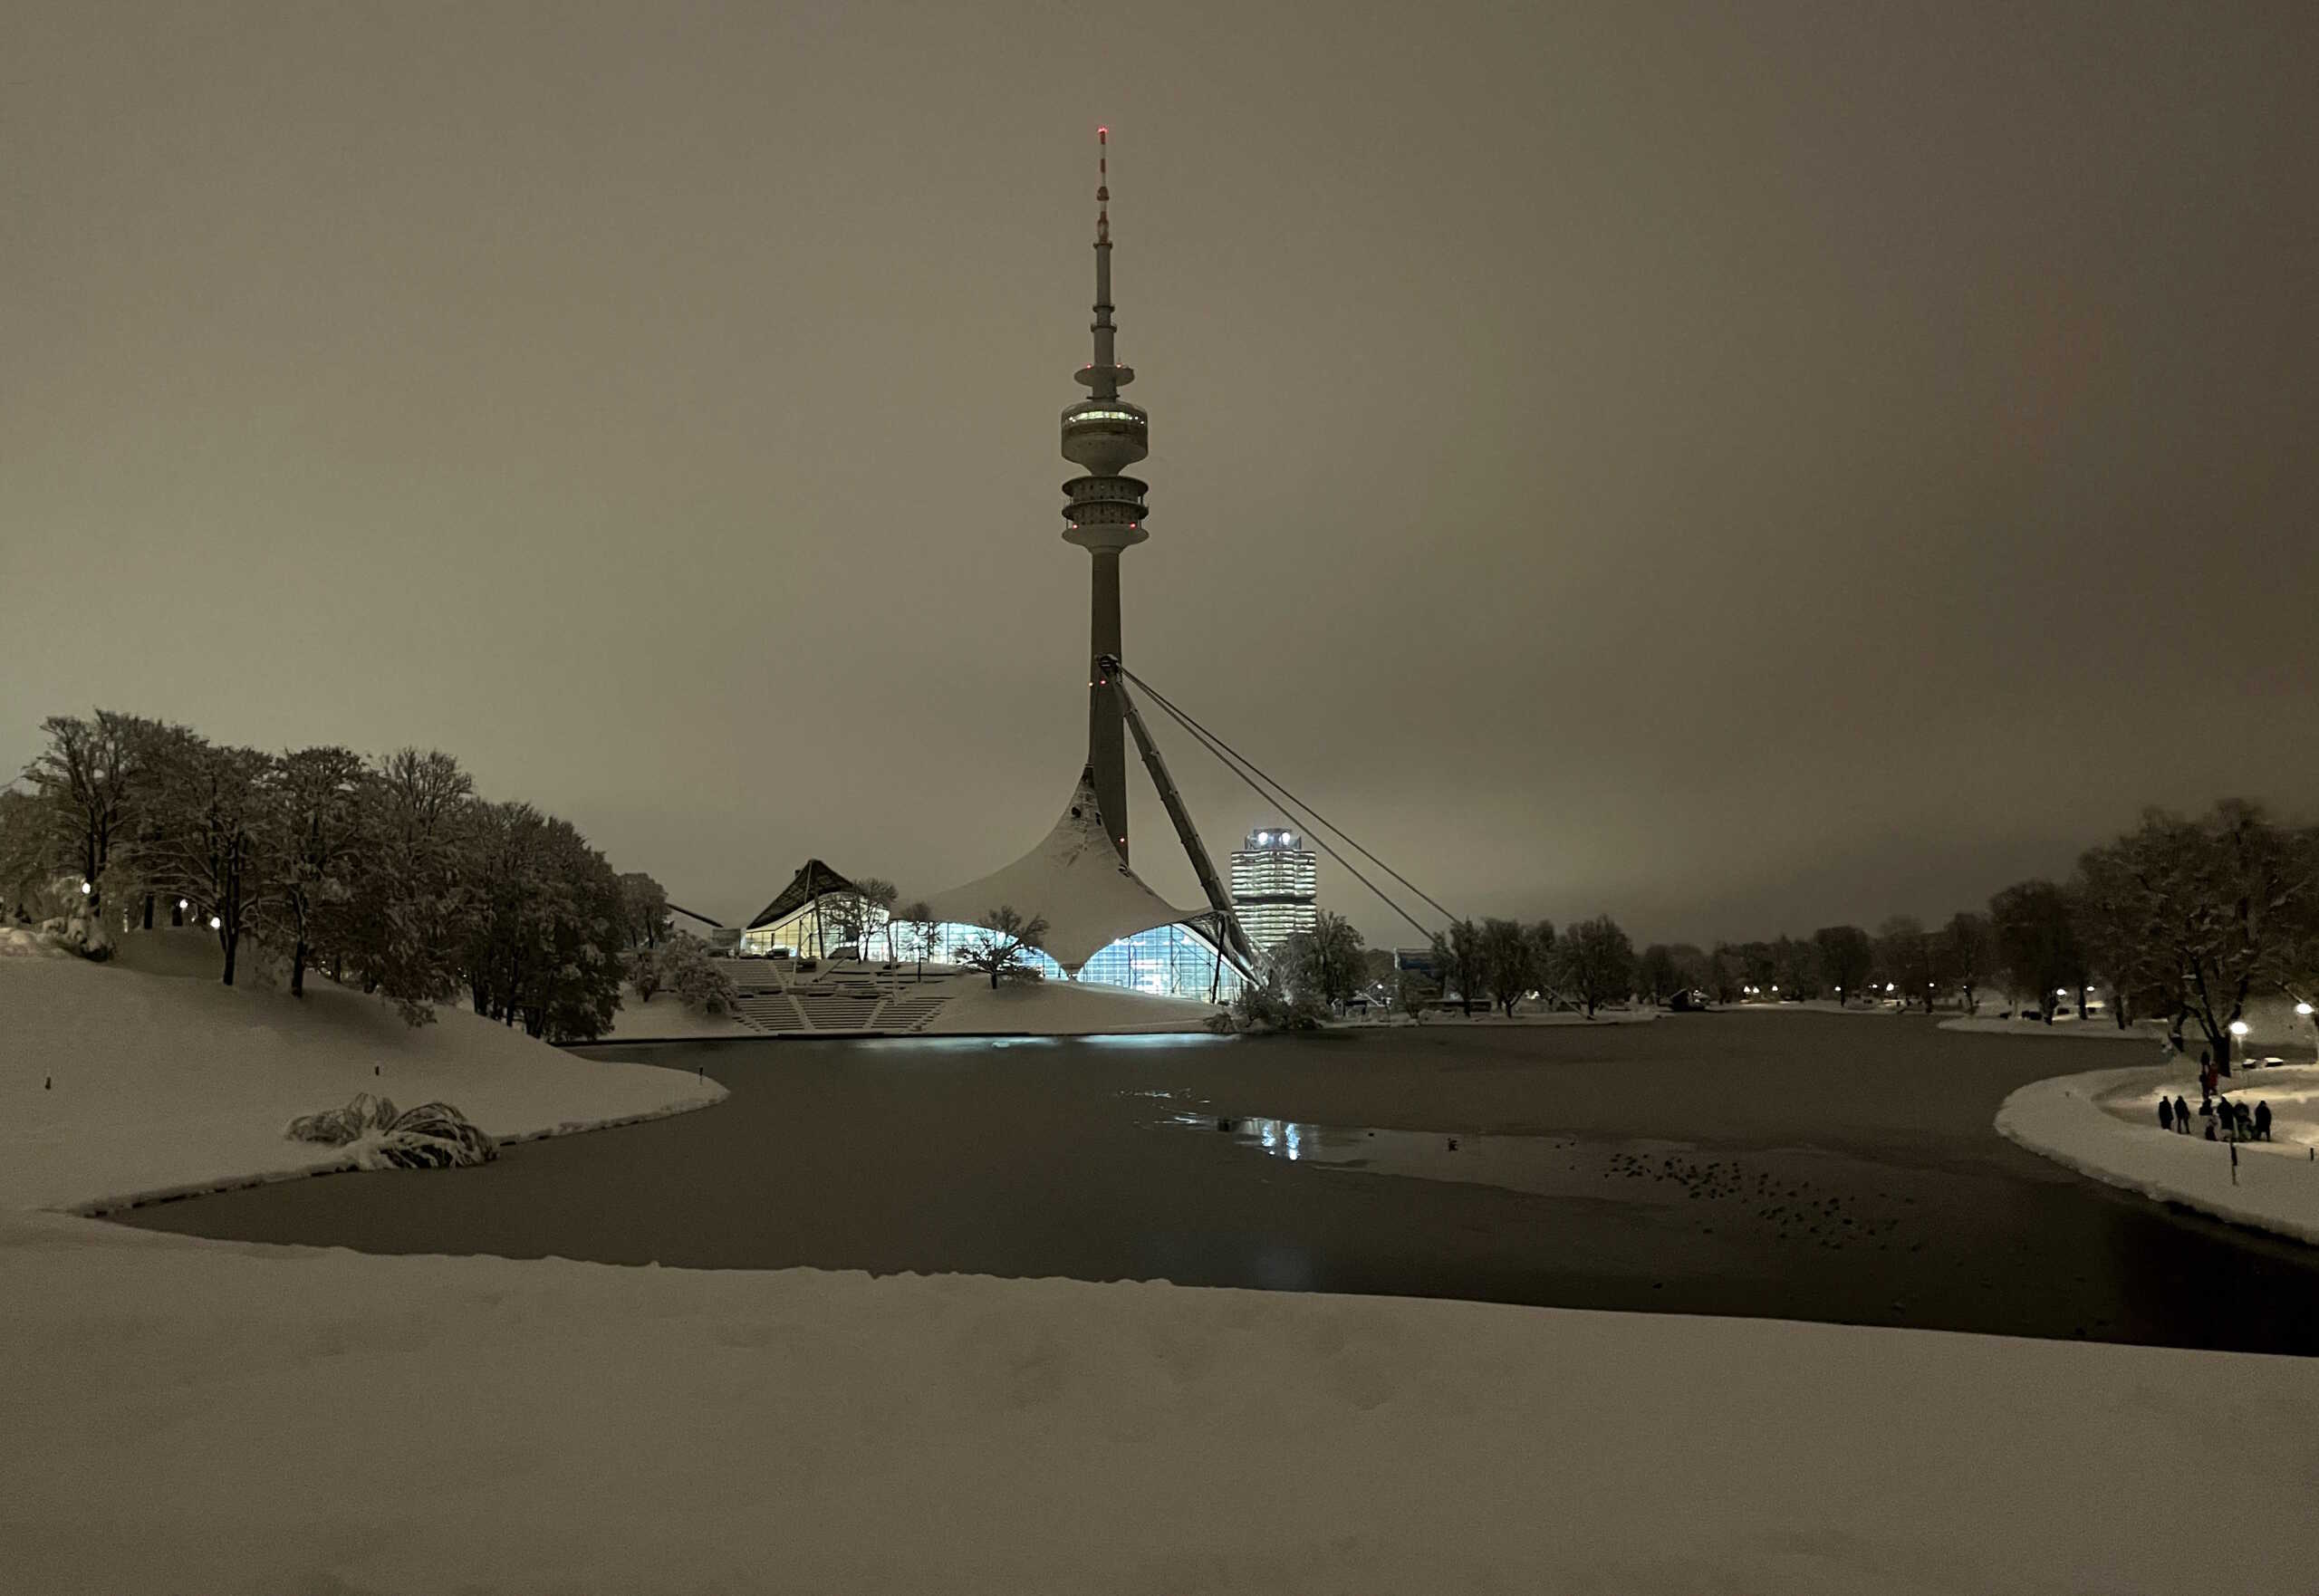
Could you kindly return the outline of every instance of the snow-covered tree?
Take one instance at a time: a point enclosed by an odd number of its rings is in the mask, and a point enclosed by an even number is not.
[[[640,1002],[649,1004],[661,985],[659,950],[654,947],[639,946],[628,948],[623,966],[625,981],[636,993]]]
[[[50,900],[49,884],[54,874],[52,818],[49,810],[33,792],[12,787],[0,788],[0,918],[28,922],[61,913],[64,906]]]
[[[260,910],[260,929],[287,958],[291,995],[303,997],[304,973],[329,931],[324,922],[351,900],[365,840],[361,793],[365,767],[361,756],[342,746],[319,746],[292,751],[277,760],[273,801],[262,827],[264,869],[272,887]]]
[[[459,819],[472,798],[472,782],[448,754],[407,748],[375,761],[361,787],[362,829],[367,841],[342,928],[343,946],[332,948],[333,960],[352,970],[365,989],[391,1003],[413,1026],[431,1022],[435,1003],[453,1000],[459,987],[457,952],[458,918],[463,908]]]
[[[656,948],[673,933],[667,893],[658,881],[645,872],[626,872],[618,877],[622,903],[626,934],[631,947]]]
[[[1028,957],[1031,951],[1041,948],[1049,925],[1044,917],[1024,917],[1011,906],[1002,905],[985,914],[977,922],[982,933],[959,952],[959,960],[966,967],[987,975],[994,991],[1003,982],[1035,982],[1044,973]]]
[[[476,1012],[554,1042],[592,1040],[609,1028],[617,1003],[630,928],[621,887],[604,859],[571,825],[520,803],[472,803],[459,825],[462,903],[457,966]]]
[[[1563,985],[1592,1018],[1600,1005],[1626,998],[1632,991],[1635,955],[1626,933],[1607,915],[1571,926],[1558,942]]]
[[[2234,1039],[2228,1026],[2242,1016],[2247,997],[2294,944],[2299,921],[2319,892],[2319,861],[2303,835],[2273,823],[2256,803],[2226,799],[2197,821],[2151,809],[2135,831],[2082,857],[2080,913],[2095,929],[2096,941],[2112,955],[2133,948],[2129,967],[2154,977],[2172,969],[2181,1003],[2199,1024],[2217,1065],[2228,1074]]]
[[[222,984],[234,985],[242,939],[272,910],[276,887],[269,870],[265,840],[278,799],[278,767],[273,757],[256,749],[215,745],[189,736],[174,741],[149,774],[148,820],[132,849],[136,869],[152,889],[187,898],[217,934],[223,957]]]
[[[728,976],[715,963],[706,944],[688,932],[678,930],[657,950],[662,981],[688,1009],[712,1016],[730,1013],[737,994]]]
[[[48,872],[72,870],[88,886],[83,903],[75,906],[88,928],[82,950],[101,958],[110,949],[106,892],[116,853],[133,839],[161,727],[157,722],[99,708],[91,718],[51,716],[42,722],[48,744],[23,771],[48,816],[49,826]]]

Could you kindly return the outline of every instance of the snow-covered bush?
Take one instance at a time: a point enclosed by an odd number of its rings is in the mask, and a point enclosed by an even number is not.
[[[399,1115],[391,1101],[359,1091],[344,1107],[293,1119],[284,1133],[288,1139],[332,1146],[345,1145],[375,1131],[382,1132],[392,1125]]]
[[[421,1105],[399,1115],[383,1133],[357,1148],[357,1163],[362,1168],[433,1168],[476,1166],[496,1159],[496,1141],[450,1105],[438,1101]]]
[[[472,1167],[496,1158],[496,1141],[449,1104],[435,1101],[398,1114],[392,1101],[358,1092],[344,1107],[293,1120],[285,1134],[291,1139],[329,1146],[353,1146],[358,1166],[364,1168]]]
[[[731,979],[714,963],[704,942],[687,932],[676,931],[657,950],[656,968],[659,984],[673,992],[687,1009],[713,1016],[730,1013],[736,995]]]
[[[1244,985],[1230,1005],[1231,1029],[1242,1032],[1304,1031],[1319,1029],[1325,1020],[1325,1009],[1312,997],[1285,995],[1275,985],[1251,983]]]
[[[640,1002],[649,1003],[662,984],[659,963],[654,947],[640,946],[630,949],[625,957],[624,966],[626,982],[636,993]]]

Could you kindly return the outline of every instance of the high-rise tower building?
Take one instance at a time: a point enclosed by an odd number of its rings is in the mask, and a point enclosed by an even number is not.
[[[1269,953],[1290,936],[1313,930],[1317,920],[1317,860],[1294,831],[1268,827],[1249,832],[1243,849],[1231,855],[1231,885],[1234,913],[1259,957]]]
[[[1120,398],[1120,389],[1135,377],[1132,369],[1116,361],[1111,286],[1111,241],[1108,220],[1108,129],[1099,129],[1099,168],[1092,361],[1075,374],[1092,396],[1062,412],[1061,454],[1087,473],[1064,483],[1066,540],[1088,550],[1092,561],[1091,639],[1088,671],[1090,688],[1089,756],[1098,808],[1123,863],[1129,855],[1124,729],[1119,702],[1093,662],[1104,657],[1121,658],[1120,557],[1124,549],[1145,540],[1145,482],[1120,473],[1148,455],[1148,416],[1142,409]]]

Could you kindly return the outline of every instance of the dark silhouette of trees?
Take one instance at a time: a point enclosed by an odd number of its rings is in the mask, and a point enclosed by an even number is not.
[[[1852,924],[1820,928],[1814,933],[1813,943],[1817,953],[1820,970],[1841,1002],[1860,996],[1865,989],[1873,964],[1873,950],[1867,931]]]
[[[1635,954],[1627,934],[1608,916],[1601,916],[1572,925],[1558,940],[1561,985],[1592,1018],[1601,1005],[1627,998],[1633,990]]]

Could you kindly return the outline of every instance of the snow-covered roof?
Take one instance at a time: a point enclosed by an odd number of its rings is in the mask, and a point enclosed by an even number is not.
[[[755,929],[775,923],[819,898],[834,894],[853,894],[857,889],[852,882],[815,857],[809,860],[796,873],[790,884],[762,911],[749,922],[748,929]]]
[[[1083,772],[1077,788],[1054,828],[1033,851],[996,873],[933,896],[929,901],[937,919],[972,924],[1000,905],[1049,921],[1043,949],[1067,970],[1074,971],[1102,947],[1135,932],[1196,918],[1196,912],[1175,908],[1151,889],[1121,861],[1103,826],[1092,783],[1092,772]]]

